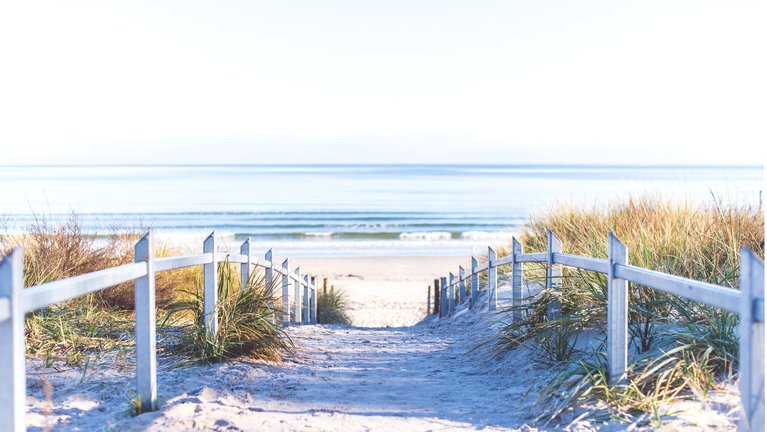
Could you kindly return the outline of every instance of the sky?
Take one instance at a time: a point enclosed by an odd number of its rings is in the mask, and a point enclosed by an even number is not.
[[[0,8],[0,165],[18,164],[247,163],[543,163],[762,164],[767,143],[767,1],[547,1],[543,0],[467,1],[434,0],[340,1],[41,1],[4,2]]]

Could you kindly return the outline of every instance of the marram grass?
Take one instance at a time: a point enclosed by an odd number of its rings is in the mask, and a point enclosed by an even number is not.
[[[738,356],[737,315],[634,284],[629,284],[629,369],[624,386],[607,385],[605,343],[607,291],[605,275],[564,267],[561,291],[542,291],[529,296],[518,309],[524,319],[511,323],[512,308],[502,311],[509,319],[500,332],[496,345],[497,355],[522,344],[534,350],[534,358],[558,367],[558,372],[543,386],[536,404],[541,419],[553,419],[569,408],[577,406],[608,406],[611,417],[627,419],[640,415],[660,416],[659,407],[676,399],[704,395],[710,390],[718,388],[718,383],[736,373]],[[706,206],[642,197],[604,207],[581,207],[562,205],[534,217],[519,236],[526,252],[546,251],[548,230],[552,230],[562,241],[564,253],[601,258],[607,258],[607,238],[610,230],[628,247],[630,264],[738,289],[740,247],[745,245],[764,257],[764,214],[758,207],[725,205],[717,200]],[[545,286],[545,266],[533,264],[525,267],[525,278],[535,286]],[[554,298],[561,302],[561,319],[548,319],[545,308]],[[591,340],[589,344],[579,344],[579,338]]]
[[[278,361],[293,349],[293,342],[273,319],[279,313],[274,306],[275,298],[271,296],[274,287],[266,284],[263,275],[254,271],[243,287],[239,282],[239,271],[233,271],[230,263],[224,262],[219,264],[218,273],[218,302],[215,308],[218,318],[218,333],[212,334],[205,322],[203,311],[204,298],[202,284],[199,282],[195,290],[185,292],[185,298],[170,305],[165,322],[192,320],[193,325],[183,327],[183,333],[179,344],[172,350],[189,356],[202,362],[212,363],[243,356],[251,358]]]
[[[348,308],[346,298],[343,292],[335,288],[335,286],[331,286],[329,290],[318,290],[318,323],[323,324],[339,324],[350,325],[351,321],[348,315]]]

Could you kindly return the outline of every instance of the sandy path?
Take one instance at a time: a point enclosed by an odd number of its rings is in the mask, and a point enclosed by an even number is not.
[[[494,339],[499,316],[485,311],[477,313],[462,308],[452,318],[405,327],[291,326],[287,330],[299,349],[282,364],[236,360],[216,365],[179,366],[177,358],[161,357],[158,374],[159,410],[131,418],[128,413],[129,402],[135,394],[134,368],[130,357],[119,361],[108,356],[90,367],[86,375],[76,368],[48,374],[44,368],[34,367],[28,385],[29,430],[42,430],[47,423],[54,430],[143,430],[166,431],[189,430],[365,431],[538,430],[527,425],[536,410],[525,394],[536,395],[536,389],[550,374],[550,368],[530,360],[530,352],[524,349],[513,350],[500,359],[488,355],[488,345],[477,345]],[[731,397],[720,402],[695,402],[685,407],[686,417],[667,424],[669,430],[734,430],[733,417],[737,415]],[[579,413],[567,413],[554,428],[581,431],[600,429],[625,430],[626,424],[604,424],[581,421],[565,428]],[[49,409],[39,381],[44,376],[53,384],[53,403]],[[508,288],[503,282],[499,287],[501,303],[507,302]],[[388,308],[380,307],[377,315],[387,314]],[[483,294],[480,298],[480,307],[487,300]],[[653,429],[651,423],[640,430]]]
[[[470,266],[470,258],[466,257],[355,257],[353,258],[302,258],[291,260],[292,265],[300,265],[303,271],[318,275],[320,286],[322,277],[328,277],[330,285],[334,285],[344,291],[349,304],[349,314],[353,324],[359,327],[409,326],[421,321],[426,316],[427,288],[433,284],[433,279],[452,269],[455,273],[459,265]]]
[[[30,425],[59,424],[69,430],[279,430],[336,431],[340,430],[411,431],[436,430],[526,430],[524,412],[519,411],[531,376],[541,372],[535,365],[514,356],[499,362],[489,361],[483,353],[469,351],[492,333],[492,323],[486,322],[487,315],[465,313],[458,319],[397,328],[361,328],[342,326],[297,326],[287,329],[299,348],[295,355],[280,365],[261,362],[234,361],[219,365],[176,367],[165,364],[157,375],[161,410],[136,417],[127,416],[127,408],[133,386],[132,368],[103,376],[95,374],[82,383],[63,375],[54,376],[55,400],[52,412],[46,417],[39,387],[30,388]]]
[[[515,430],[524,423],[512,404],[497,402],[517,400],[522,396],[525,375],[518,373],[500,375],[466,355],[471,331],[451,332],[449,327],[434,324],[403,328],[358,328],[335,326],[314,326],[294,327],[289,331],[301,348],[295,363],[264,368],[244,364],[227,366],[218,371],[216,380],[206,380],[205,385],[170,399],[160,413],[144,415],[121,426],[162,431],[185,429],[241,430],[454,430],[458,429]]]

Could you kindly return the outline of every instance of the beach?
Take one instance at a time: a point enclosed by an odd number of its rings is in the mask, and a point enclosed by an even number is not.
[[[413,326],[393,327],[418,319],[425,300],[394,287],[386,270],[399,270],[391,260],[338,260],[316,259],[303,262],[307,269],[319,264],[364,278],[338,277],[338,285],[349,293],[352,318],[375,328],[334,325],[291,325],[285,330],[296,344],[296,351],[280,363],[239,358],[216,364],[183,364],[178,357],[160,354],[158,369],[159,410],[132,417],[129,409],[135,386],[135,363],[133,352],[109,353],[93,360],[87,368],[55,366],[46,368],[39,359],[28,359],[27,405],[29,430],[115,430],[138,431],[212,430],[219,431],[275,430],[288,431],[413,431],[436,430],[539,431],[557,429],[576,431],[652,430],[656,424],[643,415],[629,424],[595,419],[605,417],[604,407],[586,406],[566,412],[552,424],[537,422],[536,392],[552,373],[552,368],[535,359],[535,349],[520,347],[499,357],[492,354],[493,342],[505,317],[488,310],[486,290],[480,290],[479,307],[472,311],[462,305],[452,317],[440,320],[433,316]],[[662,408],[665,430],[736,430],[738,394],[731,382],[703,399],[688,400]],[[400,258],[394,261],[408,262],[397,274],[429,275],[424,268],[429,261]],[[498,289],[500,306],[509,305],[510,286],[503,277]],[[365,294],[375,290],[376,307],[364,304]],[[417,279],[402,277],[403,283],[418,287]],[[158,346],[162,354],[165,337],[161,331]],[[420,264],[420,271],[411,267]]]
[[[328,277],[328,286],[333,285],[344,293],[349,307],[349,315],[354,326],[365,327],[397,327],[414,325],[426,317],[427,288],[433,285],[433,279],[446,275],[451,270],[456,274],[459,265],[470,266],[470,257],[441,256],[427,257],[405,257],[389,256],[385,257],[317,258],[300,258],[291,261],[291,266],[299,265],[302,272],[317,275],[317,286],[322,287],[322,278]]]

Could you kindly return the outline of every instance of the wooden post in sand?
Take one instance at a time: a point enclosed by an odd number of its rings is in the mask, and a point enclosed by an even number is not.
[[[440,277],[440,307],[439,314],[440,318],[447,316],[448,310],[448,296],[447,281],[445,277]]]
[[[273,259],[273,253],[272,249],[269,249],[264,256],[267,263],[264,272],[264,281],[267,292],[269,296],[268,303],[270,309],[274,310],[274,299],[277,295],[276,290],[276,286],[273,281],[274,266]],[[273,315],[272,320],[275,324],[275,318]]]
[[[139,263],[146,263],[147,269],[147,275],[134,280],[135,321],[136,374],[137,378],[137,391],[142,411],[154,411],[157,407],[157,385],[156,374],[157,370],[156,357],[156,309],[154,255],[154,247],[150,231],[135,245],[134,254],[134,262]]]
[[[431,289],[432,289],[430,285],[428,285],[427,288],[427,301],[426,314],[427,316],[430,314],[431,306]]]
[[[440,293],[440,286],[439,279],[435,277],[434,282],[434,296],[433,313],[435,314],[439,314],[440,312],[440,306],[439,308],[440,300],[439,301]]]
[[[282,325],[289,325],[290,321],[290,307],[289,296],[290,274],[288,269],[289,267],[289,260],[286,258],[282,264],[282,314],[283,312],[282,321]]]
[[[739,352],[740,374],[740,392],[742,408],[740,430],[759,431],[765,430],[765,333],[764,329],[765,311],[765,290],[764,263],[750,249],[742,247],[741,255],[740,290],[741,294],[740,315],[740,348]]]
[[[463,302],[466,298],[466,294],[465,273],[465,269],[461,266],[459,266],[459,293],[458,300],[459,304]]]
[[[452,315],[455,311],[456,307],[455,300],[455,276],[451,271],[449,274],[448,291],[448,315]]]
[[[514,237],[512,237],[512,298],[513,308],[512,319],[515,323],[522,319],[522,313],[521,309],[522,299],[523,269],[523,263],[516,260],[518,256],[522,255],[523,251],[521,243]]]
[[[294,274],[294,312],[294,323],[302,323],[302,309],[301,300],[302,296],[301,283],[301,277],[300,266],[295,269]]]
[[[302,321],[305,325],[310,323],[310,304],[309,306],[310,298],[310,293],[309,274],[303,276],[303,282],[304,286],[303,289],[302,312]]]
[[[26,430],[26,380],[24,326],[24,311],[22,303],[22,292],[24,288],[23,275],[23,251],[22,247],[15,247],[0,263],[0,348],[0,394],[0,431],[6,432],[22,432]]]
[[[247,240],[243,242],[240,248],[240,254],[245,255],[246,257],[246,262],[240,264],[240,270],[241,288],[245,288],[250,280],[251,273],[252,267],[252,259],[250,245],[250,237]]]
[[[203,253],[210,253],[212,257],[212,261],[204,265],[204,290],[203,313],[204,321],[210,336],[215,336],[218,331],[218,322],[216,309],[218,294],[218,274],[217,249],[216,245],[215,232],[212,232],[204,242],[203,249]]]
[[[624,380],[627,367],[628,339],[628,281],[615,276],[615,266],[619,264],[628,265],[628,253],[626,248],[611,231],[608,241],[608,264],[607,287],[608,291],[607,308],[607,353],[608,381],[610,385],[620,384]]]
[[[556,292],[561,291],[562,283],[562,266],[554,264],[554,253],[562,253],[562,243],[550,229],[548,235],[547,267],[546,288],[552,292]],[[559,297],[555,297],[549,304],[547,314],[549,320],[559,319],[561,315],[561,304]]]
[[[311,276],[309,282],[310,282],[309,293],[309,324],[317,324],[316,315],[317,311],[316,306],[316,293],[317,295],[316,286],[316,276]]]
[[[471,261],[472,265],[471,270],[471,289],[470,308],[475,308],[477,304],[478,298],[478,271],[477,273],[478,262],[476,258],[472,256]]]
[[[497,268],[495,264],[497,257],[496,253],[492,247],[488,247],[488,310],[492,311],[496,309],[497,305]]]

